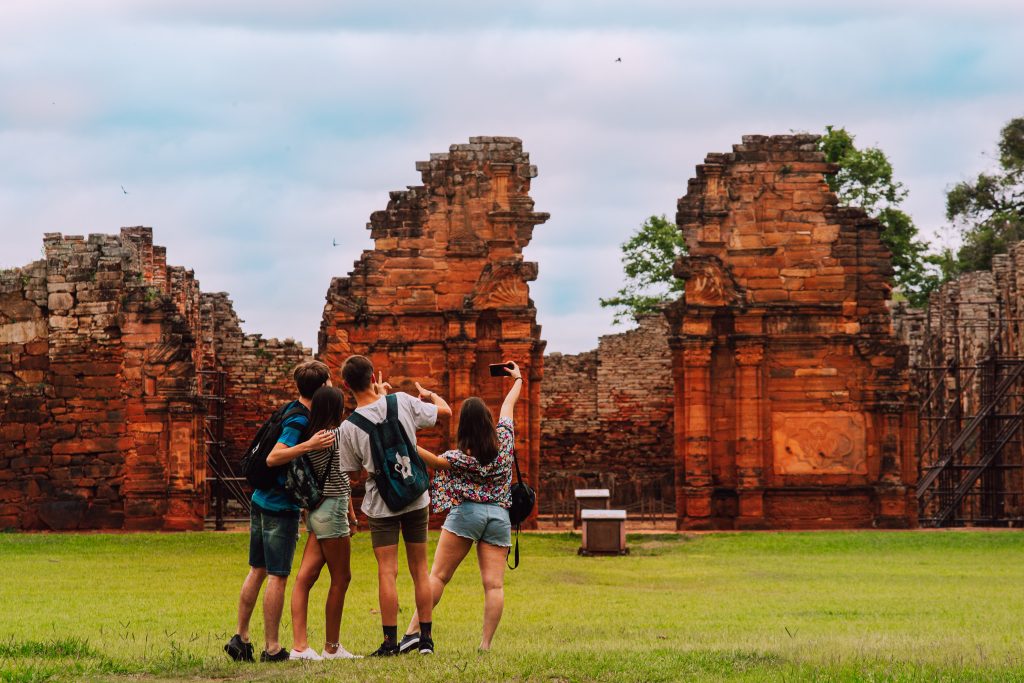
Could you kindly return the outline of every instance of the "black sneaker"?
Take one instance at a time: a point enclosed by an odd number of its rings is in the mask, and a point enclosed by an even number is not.
[[[399,645],[395,644],[390,644],[385,640],[378,649],[369,655],[371,657],[377,657],[394,656],[400,654]]]
[[[402,654],[407,654],[415,651],[420,642],[420,633],[405,634],[399,644],[399,652]]]
[[[287,661],[290,659],[289,651],[281,647],[278,652],[272,655],[265,650],[261,654],[260,661],[267,663]]]
[[[241,638],[239,634],[235,634],[223,648],[226,653],[235,661],[241,661],[254,662],[254,648],[252,644],[244,642]]]
[[[419,639],[419,654],[424,655],[430,655],[434,654],[434,644],[431,637],[425,636]]]

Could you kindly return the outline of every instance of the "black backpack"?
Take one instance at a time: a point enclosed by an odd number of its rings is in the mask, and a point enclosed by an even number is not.
[[[512,485],[510,490],[511,506],[508,511],[510,522],[516,529],[516,538],[514,554],[514,564],[508,564],[509,568],[514,569],[519,566],[519,534],[522,523],[530,516],[536,503],[536,493],[523,480],[517,459],[513,450],[513,457],[518,481]]]
[[[267,467],[267,458],[282,434],[284,422],[296,415],[304,415],[309,419],[309,412],[299,401],[293,401],[277,410],[261,427],[252,441],[241,462],[242,473],[250,485],[257,489],[271,489],[279,486],[278,477],[285,471],[286,465]]]
[[[421,496],[428,489],[429,481],[425,465],[400,422],[398,414],[397,395],[390,394],[386,396],[386,416],[384,421],[377,424],[355,411],[346,419],[368,434],[369,438],[374,469],[374,481],[378,492],[389,509],[397,513]]]

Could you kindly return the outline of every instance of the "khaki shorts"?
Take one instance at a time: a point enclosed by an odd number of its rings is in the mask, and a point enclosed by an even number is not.
[[[372,546],[375,548],[397,545],[399,540],[399,532],[406,543],[426,543],[429,517],[429,505],[422,508],[404,513],[400,515],[387,517],[368,517]]]

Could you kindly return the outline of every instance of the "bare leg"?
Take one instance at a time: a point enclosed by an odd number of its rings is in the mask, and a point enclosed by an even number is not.
[[[322,547],[313,533],[308,535],[301,562],[291,597],[291,611],[293,635],[292,650],[303,651],[308,648],[308,635],[307,631],[308,615],[308,602],[310,590],[317,580],[325,563]]]
[[[406,547],[408,567],[414,584],[414,589],[416,609],[415,615],[422,615],[422,620],[430,622],[432,618],[433,597],[429,576],[427,556],[427,543],[410,543],[406,542]]]
[[[350,559],[351,547],[349,537],[324,539],[319,543],[330,574],[331,582],[326,601],[325,612],[326,619],[325,638],[327,643],[340,643],[340,630],[345,598],[351,579]],[[337,651],[337,646],[330,649],[324,649],[332,654]]]
[[[451,579],[455,571],[472,547],[473,541],[462,537],[442,529],[439,539],[429,577],[429,584],[431,588],[432,605],[436,605],[440,600],[446,585]],[[419,610],[413,616],[406,633],[416,633],[419,629]]]
[[[378,571],[379,601],[382,626],[388,626],[397,625],[398,598],[397,593],[397,563],[398,549],[397,545],[387,546],[374,548],[374,552],[378,565]]]
[[[478,546],[478,558],[485,597],[484,608],[483,637],[479,648],[488,651],[491,647],[491,642],[503,612],[504,598],[503,582],[508,551],[505,547],[497,546],[482,542]]]
[[[287,581],[287,576],[277,576],[271,575],[269,577],[263,603],[266,649],[269,654],[274,654],[281,649],[279,638],[279,629],[282,612]]]
[[[267,575],[265,568],[257,568],[251,567],[242,587],[240,595],[237,620],[237,632],[245,643],[249,641],[249,625],[262,584]]]

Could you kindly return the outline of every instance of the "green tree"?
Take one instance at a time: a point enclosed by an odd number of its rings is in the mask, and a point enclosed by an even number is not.
[[[908,193],[902,184],[895,180],[892,165],[883,151],[876,147],[858,149],[854,143],[854,136],[841,127],[827,126],[818,143],[827,160],[840,166],[840,170],[826,179],[843,204],[862,208],[882,225],[881,239],[891,251],[897,292],[907,298],[913,306],[923,306],[927,301],[928,294],[943,280],[929,264],[942,270],[941,257],[927,256],[925,243],[919,240],[917,229],[909,215],[899,208]]]
[[[999,171],[992,173],[980,173],[974,181],[959,182],[947,192],[946,215],[961,232],[963,243],[957,254],[958,266],[961,271],[989,269],[994,254],[1005,253],[1011,243],[1024,239],[1024,118],[1015,118],[1006,124],[1000,133],[999,150]]]
[[[672,275],[672,266],[679,256],[687,252],[682,233],[677,226],[665,217],[651,215],[622,246],[623,255],[622,260],[627,282],[614,297],[600,299],[601,307],[615,307],[614,323],[618,324],[628,319],[635,319],[656,312],[661,304],[681,296],[685,282]]]

